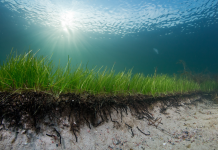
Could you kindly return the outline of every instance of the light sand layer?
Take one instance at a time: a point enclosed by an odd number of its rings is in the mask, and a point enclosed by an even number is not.
[[[55,122],[53,122],[54,126],[50,126],[43,124],[39,125],[41,128],[40,132],[37,134],[31,130],[24,130],[18,129],[17,133],[11,129],[7,129],[7,126],[3,119],[3,124],[5,124],[6,129],[4,129],[2,124],[0,128],[0,145],[1,149],[11,149],[28,150],[33,149],[38,150],[47,149],[45,150],[55,149],[94,150],[132,150],[142,150],[149,149],[156,150],[170,149],[175,150],[179,149],[183,150],[186,149],[195,150],[216,149],[218,146],[218,106],[210,101],[202,99],[199,96],[194,99],[187,99],[178,107],[168,107],[164,114],[160,112],[160,103],[155,104],[152,111],[153,117],[160,119],[155,122],[155,126],[161,120],[157,128],[150,122],[145,119],[143,120],[137,120],[128,110],[128,115],[123,113],[122,122],[119,114],[115,110],[112,115],[112,119],[118,121],[121,126],[117,124],[110,121],[103,124],[95,128],[92,126],[90,130],[88,126],[81,127],[80,134],[79,136],[77,132],[78,142],[76,142],[76,139],[69,127],[63,126],[63,123],[68,124],[67,118],[61,118],[62,122],[58,127]],[[56,131],[54,131],[54,127],[61,135],[61,143]],[[150,135],[145,135],[140,132],[138,128],[146,134],[150,133]],[[132,130],[127,125],[132,126]],[[46,135],[56,135],[51,137]],[[48,122],[47,118],[44,122]]]

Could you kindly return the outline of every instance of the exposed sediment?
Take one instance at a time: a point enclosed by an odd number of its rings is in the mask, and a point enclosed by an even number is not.
[[[12,131],[14,135],[13,139],[9,144],[14,145],[14,142],[18,144],[21,139],[26,139],[26,147],[35,147],[35,149],[40,149],[40,146],[36,145],[37,138],[45,139],[46,137],[54,140],[57,145],[55,145],[64,148],[70,147],[69,143],[76,145],[76,143],[86,143],[89,141],[85,141],[85,134],[102,129],[109,131],[111,129],[120,131],[127,130],[130,137],[134,137],[137,129],[137,134],[141,134],[145,136],[149,136],[151,132],[147,132],[140,122],[146,122],[146,124],[157,129],[163,124],[163,118],[155,116],[152,112],[157,105],[159,108],[159,113],[163,114],[166,113],[167,109],[172,107],[176,108],[182,106],[186,103],[195,103],[201,101],[206,96],[210,97],[210,95],[203,93],[195,93],[172,95],[168,96],[164,95],[161,97],[151,97],[139,94],[135,95],[126,95],[128,96],[120,95],[116,96],[108,95],[89,95],[88,93],[78,94],[78,95],[69,93],[60,95],[58,98],[42,92],[27,92],[10,94],[3,91],[0,95],[1,100],[0,105],[1,127],[1,141],[4,141],[5,136],[2,132]],[[87,136],[91,138],[96,135],[94,134]],[[165,130],[160,129],[165,133]]]

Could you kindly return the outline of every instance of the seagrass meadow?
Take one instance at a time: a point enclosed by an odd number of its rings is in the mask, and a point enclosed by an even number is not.
[[[123,113],[127,114],[127,108],[138,119],[147,119],[150,123],[156,127],[162,122],[156,118],[156,120],[149,111],[157,101],[162,103],[162,111],[166,110],[166,106],[174,106],[178,105],[178,101],[181,101],[186,98],[198,95],[205,96],[215,96],[218,88],[218,84],[216,78],[207,78],[203,79],[198,76],[194,76],[187,73],[184,75],[173,75],[159,74],[155,71],[154,75],[132,74],[132,70],[124,71],[117,73],[113,69],[102,68],[104,67],[89,69],[80,65],[75,68],[71,67],[70,59],[68,55],[68,62],[65,68],[59,66],[55,67],[52,62],[50,57],[48,58],[43,56],[37,57],[30,49],[27,53],[19,55],[12,51],[0,68],[0,116],[1,122],[4,120],[8,122],[10,127],[23,128],[25,123],[25,128],[30,128],[38,132],[40,131],[38,124],[48,115],[50,120],[57,119],[61,116],[69,116],[70,125],[64,126],[69,127],[78,142],[77,138],[81,126],[86,125],[90,128],[99,126],[105,122],[112,121],[116,127],[119,127],[120,122],[112,120],[111,113],[114,110],[121,115],[121,123]],[[56,130],[59,135],[61,144],[61,134]],[[47,126],[53,126],[48,123]],[[47,136],[53,136],[48,134]]]

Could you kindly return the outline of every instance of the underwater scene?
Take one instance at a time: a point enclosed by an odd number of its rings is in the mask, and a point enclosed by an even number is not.
[[[0,0],[0,149],[39,150],[43,149],[102,150],[143,150],[148,149],[157,150],[167,149],[171,150],[184,149],[196,150],[217,149],[218,145],[218,49],[218,0],[90,0]]]

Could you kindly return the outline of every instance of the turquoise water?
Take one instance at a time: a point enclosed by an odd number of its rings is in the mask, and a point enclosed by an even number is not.
[[[60,60],[62,66],[66,66],[68,55],[72,58],[72,65],[75,66],[82,62],[84,66],[88,63],[89,68],[105,66],[112,67],[115,62],[115,71],[120,71],[133,68],[133,73],[139,72],[146,74],[153,74],[157,66],[157,73],[171,74],[183,71],[183,64],[178,64],[179,60],[183,60],[189,70],[196,72],[203,72],[208,71],[214,73],[218,73],[218,62],[217,58],[218,54],[218,14],[217,10],[218,6],[218,0],[194,0],[190,1],[184,0],[104,0],[57,1],[53,0],[36,1],[21,0],[0,0],[0,62],[6,61],[6,57],[10,52],[12,47],[19,53],[27,52],[29,47],[35,52],[40,49],[37,55],[50,56],[53,54],[52,59],[57,66]]]

